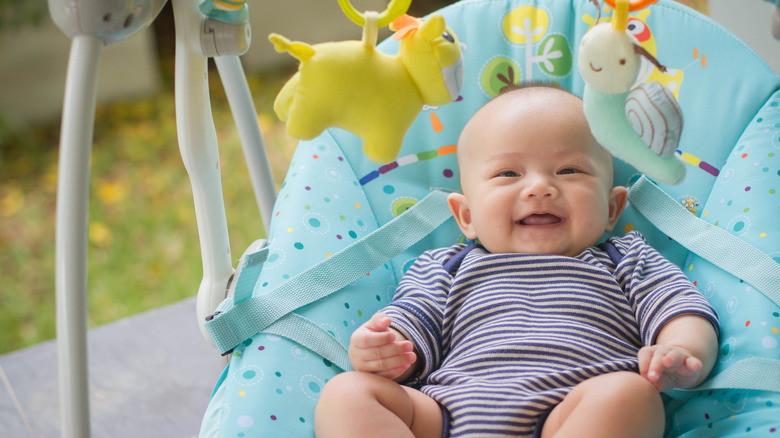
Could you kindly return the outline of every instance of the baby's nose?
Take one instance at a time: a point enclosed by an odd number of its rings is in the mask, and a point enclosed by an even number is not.
[[[527,184],[524,190],[523,196],[526,198],[554,198],[559,192],[549,177],[542,175],[536,175],[526,179]]]

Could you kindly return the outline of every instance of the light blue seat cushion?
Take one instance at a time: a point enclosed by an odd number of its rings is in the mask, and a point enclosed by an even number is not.
[[[358,139],[343,130],[331,129],[315,140],[300,142],[276,205],[269,235],[270,255],[253,293],[262,294],[384,224],[436,188],[459,190],[458,175],[454,147],[461,129],[474,112],[509,82],[533,80],[553,81],[581,96],[584,83],[576,70],[577,46],[596,14],[596,8],[586,0],[561,1],[479,0],[458,3],[440,11],[463,43],[466,72],[462,100],[442,107],[424,109],[409,131],[397,160],[382,166],[363,157]],[[780,80],[748,47],[706,17],[670,1],[661,1],[631,19],[645,48],[669,68],[669,74],[653,76],[674,90],[684,111],[685,123],[680,149],[687,164],[687,176],[682,185],[662,188],[697,215],[741,237],[777,258],[780,247],[780,142],[780,113],[776,94]],[[202,436],[239,437],[311,437],[314,408],[324,384],[341,370],[300,345],[280,337],[258,333],[237,350],[219,382],[203,422]],[[779,358],[780,308],[750,290],[750,286],[700,260],[655,229],[629,205],[614,233],[636,229],[646,234],[648,241],[686,272],[719,311],[723,327],[718,369],[739,358],[755,355]],[[391,299],[398,279],[423,250],[449,245],[463,238],[452,219],[426,239],[331,297],[300,309],[299,313],[316,322],[347,346],[351,332]],[[718,391],[696,395],[684,404],[669,404],[668,435],[717,436],[764,435],[780,427],[779,394]],[[640,175],[624,163],[616,163],[616,183],[628,185]],[[384,51],[396,52],[398,43],[392,40],[381,44]],[[537,28],[538,36],[525,37]]]

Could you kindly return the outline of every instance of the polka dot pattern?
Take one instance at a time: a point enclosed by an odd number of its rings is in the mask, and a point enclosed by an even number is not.
[[[383,216],[383,223],[402,213],[427,194],[428,189],[382,177],[375,179],[370,190],[359,183],[351,166],[351,158],[329,141],[316,140],[299,144],[275,206],[269,238],[270,252],[253,293],[258,294],[272,290],[311,265],[333,255],[378,228],[377,216]],[[222,419],[228,436],[253,437],[268,433],[272,436],[311,436],[314,407],[327,381],[341,371],[337,366],[308,349],[285,338],[266,334],[258,334],[234,351],[227,378],[218,390],[223,394]],[[413,249],[397,257],[398,261],[381,266],[339,292],[337,297],[324,299],[299,311],[301,315],[315,322],[344,345],[348,344],[351,332],[392,299],[396,282],[408,262],[423,250]],[[437,161],[437,157],[431,156],[423,163],[408,163],[394,174],[402,175],[412,166],[417,173],[422,169],[433,168],[443,184],[456,182],[451,162]],[[435,243],[423,242],[423,246],[433,247]]]
[[[456,5],[444,12],[465,45],[466,82],[460,101],[440,107],[425,107],[406,135],[406,142],[395,161],[379,165],[365,159],[358,138],[336,128],[313,140],[300,142],[278,197],[269,234],[270,253],[253,293],[267,293],[313,264],[328,258],[413,206],[433,188],[459,189],[456,155],[458,133],[470,115],[490,97],[483,89],[485,83],[499,88],[522,79],[550,80],[548,65],[531,65],[532,71],[525,71],[524,53],[542,56],[542,45],[523,47],[517,43],[506,43],[499,14],[512,10],[521,0],[496,0],[489,9],[469,6],[467,15]],[[780,98],[772,97],[756,116],[758,103],[752,104],[749,95],[758,95],[763,103],[769,90],[777,88],[753,55],[741,56],[744,47],[725,36],[721,29],[700,24],[700,18],[684,14],[685,26],[678,25],[680,10],[655,7],[647,23],[653,32],[673,34],[675,38],[655,39],[665,60],[691,56],[688,40],[711,46],[699,48],[711,60],[706,68],[692,64],[675,80],[687,122],[680,151],[689,171],[683,185],[663,188],[695,215],[755,245],[780,262],[780,194]],[[314,407],[326,383],[340,371],[336,365],[286,338],[262,333],[237,348],[212,400],[204,426],[219,429],[219,437],[312,437]],[[707,264],[655,229],[629,206],[614,233],[639,230],[655,248],[685,271],[721,314],[722,328],[716,368],[720,370],[749,355],[780,358],[780,309],[771,306],[749,285]],[[668,416],[668,436],[780,436],[780,398],[777,394],[731,390],[699,392]],[[425,248],[448,246],[462,236],[452,220],[427,239],[353,283],[337,294],[298,311],[346,345],[352,331],[392,298],[397,281]],[[566,1],[544,0],[532,2],[554,18],[539,37],[542,44],[550,34],[567,39],[570,48],[578,47],[578,39],[570,35],[573,29],[584,30],[582,17],[594,12],[589,2],[578,2],[574,11]],[[626,186],[640,177],[636,170],[616,160],[615,181]],[[575,73],[553,79],[578,94],[583,91]],[[711,111],[713,90],[722,96],[724,111]],[[733,73],[740,65],[750,74],[750,82]],[[744,127],[733,121],[751,119],[748,129],[738,138]],[[382,43],[392,52],[397,42]],[[728,89],[738,90],[738,96],[727,95]],[[728,56],[717,55],[732,46]],[[667,20],[670,27],[660,29]]]
[[[766,132],[773,132],[772,138],[778,137],[775,124],[780,123],[780,95],[776,95],[760,112],[745,132],[725,164],[720,178],[716,181],[711,194],[702,208],[702,218],[749,243],[773,257],[780,257],[780,201],[774,194],[780,185],[780,142],[767,140]],[[720,372],[739,360],[749,357],[780,358],[780,309],[752,286],[724,272],[694,254],[685,264],[691,268],[686,272],[719,313],[721,326],[720,344],[714,372]],[[720,390],[699,393],[674,413],[673,423],[681,431],[693,429],[707,430],[707,436],[720,436],[739,423],[743,431],[759,436],[772,436],[778,425],[777,420],[763,425],[758,422],[742,423],[735,421],[735,414],[757,411],[771,411],[772,418],[780,418],[780,394],[757,391]]]

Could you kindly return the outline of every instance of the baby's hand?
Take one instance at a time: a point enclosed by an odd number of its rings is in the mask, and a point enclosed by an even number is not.
[[[400,376],[415,362],[416,358],[412,342],[404,338],[394,330],[390,329],[391,319],[383,314],[377,312],[371,319],[356,330],[352,335],[349,350],[350,362],[355,370],[370,373],[390,379],[394,379]]]
[[[648,347],[643,347],[638,354],[640,374],[655,386],[661,392],[674,388],[690,388],[698,381],[701,372],[702,362],[685,349],[678,347],[673,347],[662,345],[655,345]]]

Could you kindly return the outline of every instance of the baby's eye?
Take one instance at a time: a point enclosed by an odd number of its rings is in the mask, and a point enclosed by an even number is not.
[[[558,171],[558,174],[562,175],[566,175],[578,173],[580,171],[574,168],[565,168]]]
[[[520,175],[519,174],[513,171],[509,170],[507,171],[503,171],[498,174],[499,177],[508,178],[517,177]]]

